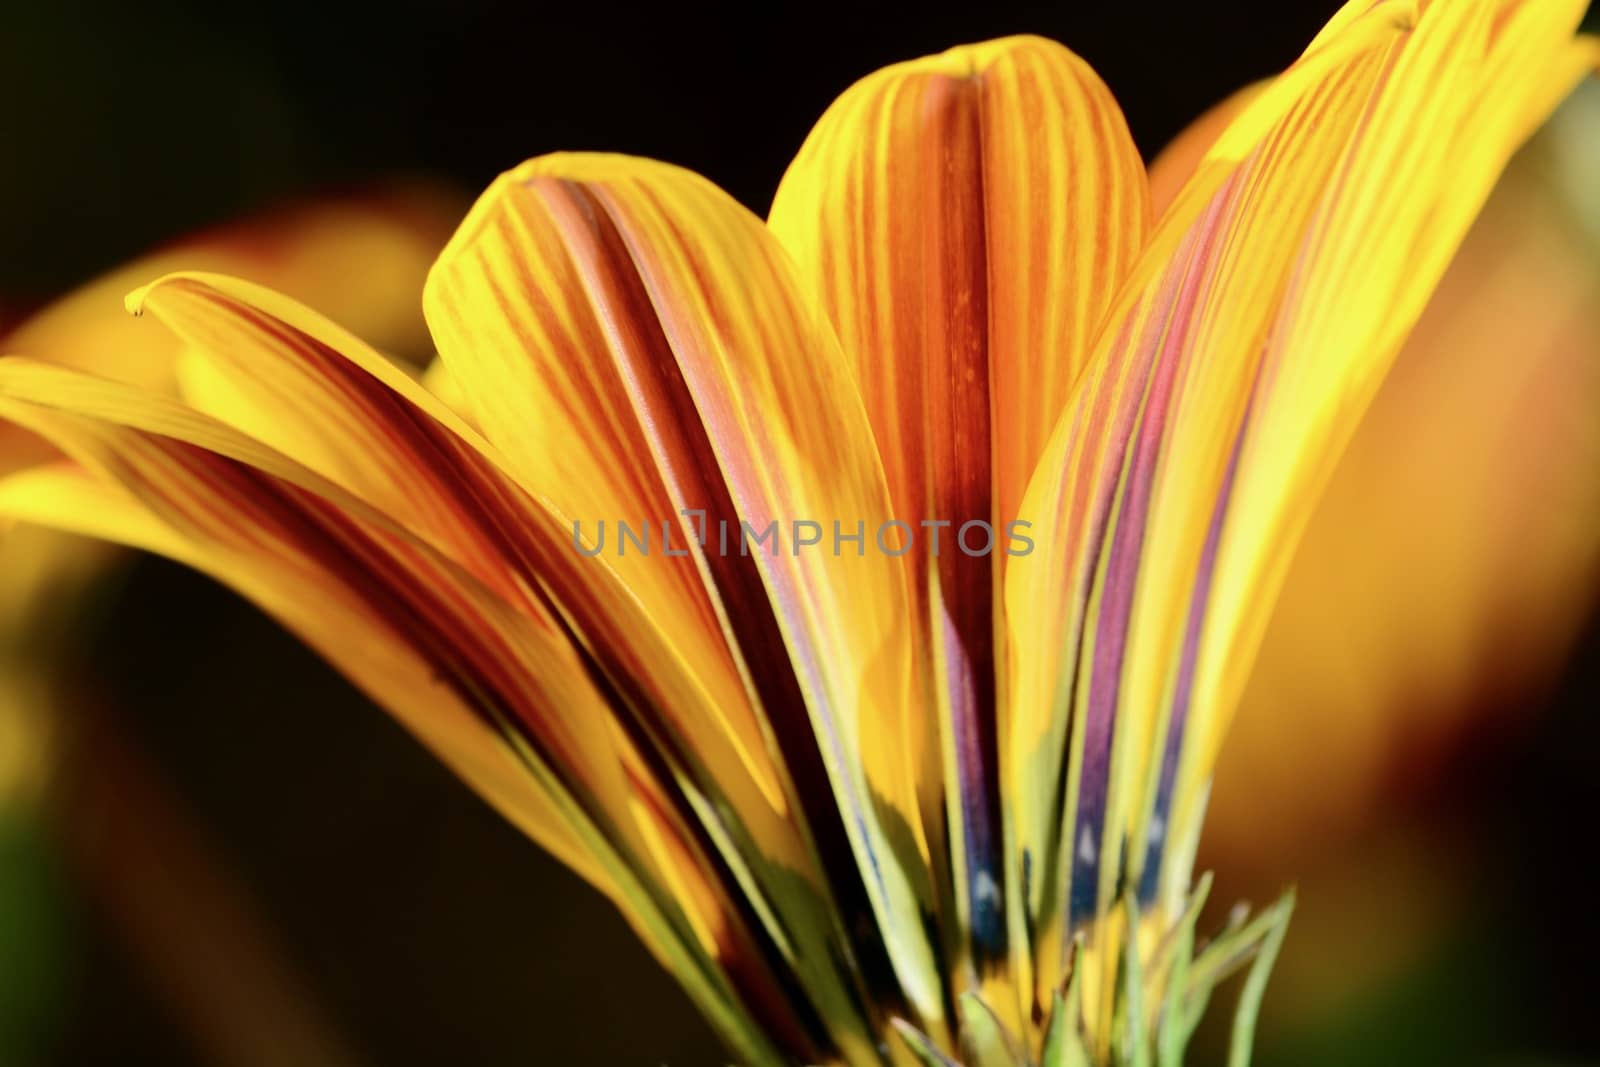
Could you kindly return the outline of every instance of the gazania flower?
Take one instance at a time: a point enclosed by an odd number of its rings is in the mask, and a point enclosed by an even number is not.
[[[0,484],[6,512],[154,549],[213,573],[274,613],[389,708],[510,818],[609,896],[745,1062],[1176,1063],[1214,984],[1249,961],[1234,1057],[1241,1062],[1287,904],[1200,941],[1192,858],[1216,751],[1310,504],[1507,157],[1596,59],[1573,35],[1581,3],[1369,3],[1345,7],[1296,64],[1241,110],[1158,220],[1122,115],[1091,69],[1061,46],[1028,37],[997,41],[890,68],[854,86],[824,116],[786,175],[765,225],[703,179],[657,162],[613,156],[545,156],[504,175],[479,201],[429,275],[423,301],[459,413],[341,329],[276,294],[220,276],[170,275],[129,297],[211,367],[185,382],[189,403],[19,359],[0,367],[0,413],[55,441],[75,462]]]

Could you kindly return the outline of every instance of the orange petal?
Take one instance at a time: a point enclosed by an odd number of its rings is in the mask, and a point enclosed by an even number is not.
[[[457,771],[538,839],[596,879],[736,1046],[757,1061],[772,1059],[721,972],[708,962],[685,907],[670,894],[677,874],[657,867],[658,852],[637,816],[637,785],[623,771],[631,747],[614,729],[611,701],[561,619],[548,612],[515,611],[463,570],[338,488],[212,420],[147,393],[41,364],[10,358],[0,365],[0,414],[39,432],[116,489],[42,470],[14,476],[0,494],[7,512],[155,550],[209,571],[275,615],[393,712]]]
[[[1108,302],[1142,246],[1150,214],[1143,167],[1115,100],[1090,67],[1058,43],[1016,36],[889,67],[852,86],[822,117],[785,175],[768,219],[831,319],[861,387],[899,518],[948,524],[920,529],[909,559],[921,570],[919,639],[931,645],[952,777],[947,784],[957,907],[981,962],[1003,959],[1023,916],[1000,897],[1020,890],[1000,863],[1002,808],[995,721],[996,687],[1004,676],[1004,652],[996,648],[997,578],[1024,487],[1085,359]],[[955,541],[972,521],[990,524],[993,551],[973,559]],[[941,758],[937,749],[920,756],[922,779],[936,786]],[[923,814],[932,827],[947,822],[938,809]],[[1012,815],[1023,818],[1038,808],[1016,804]]]
[[[501,177],[476,206],[430,276],[424,306],[449,372],[478,421],[518,476],[591,532],[624,521],[667,530],[680,555],[635,558],[626,579],[646,612],[720,696],[721,706],[773,737],[851,931],[880,931],[856,943],[872,982],[885,980],[884,961],[920,1008],[936,1017],[941,1000],[925,985],[927,947],[918,916],[918,868],[879,860],[892,845],[877,804],[913,811],[899,753],[862,750],[856,740],[874,717],[891,720],[914,709],[912,665],[902,629],[908,610],[902,563],[881,553],[801,546],[800,537],[878,528],[889,504],[868,427],[832,334],[803,298],[789,261],[762,223],[705,180],[667,165],[625,157],[562,155],[536,159]],[[780,546],[749,545],[740,526],[775,531]],[[614,540],[607,563],[627,564]]]
[[[231,278],[187,274],[167,277],[132,295],[129,305],[166,323],[200,359],[219,370],[203,398],[216,414],[339,485],[465,569],[507,603],[537,618],[553,612],[567,622],[625,701],[630,722],[697,796],[696,810],[732,813],[735,839],[723,849],[725,862],[739,866],[749,854],[797,873],[814,874],[799,829],[786,819],[786,803],[761,748],[740,758],[723,711],[691,675],[606,560],[588,560],[572,547],[570,523],[504,473],[502,457],[425,389],[351,336],[282,297]],[[751,896],[762,899],[767,893],[751,885]],[[722,816],[708,821],[722,834]],[[211,391],[225,383],[226,396]]]

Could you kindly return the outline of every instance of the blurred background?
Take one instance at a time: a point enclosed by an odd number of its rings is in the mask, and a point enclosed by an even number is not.
[[[1600,784],[1600,104],[1591,85],[1515,163],[1345,459],[1301,549],[1218,782],[1200,865],[1219,874],[1213,900],[1264,902],[1293,881],[1301,902],[1265,1008],[1258,1065],[1599,1064],[1600,931],[1581,858],[1593,849]],[[723,1061],[708,1031],[603,900],[521,838],[330,670],[233,595],[176,566],[17,529],[0,535],[0,1064],[709,1064]],[[849,82],[885,63],[1004,33],[1032,31],[1062,40],[1092,62],[1117,95],[1147,161],[1227,93],[1286,66],[1322,24],[1333,4],[973,5],[950,11],[866,3],[720,12],[476,1],[361,6],[302,0],[253,5],[81,0],[8,6],[0,16],[0,323],[6,350],[129,366],[152,341],[121,315],[122,293],[175,265],[228,270],[287,290],[406,360],[430,355],[417,301],[424,269],[477,189],[524,157],[567,147],[651,154],[701,171],[760,213],[813,119]],[[29,461],[29,442],[0,434],[0,472]],[[1195,1062],[1222,1062],[1215,1034]]]

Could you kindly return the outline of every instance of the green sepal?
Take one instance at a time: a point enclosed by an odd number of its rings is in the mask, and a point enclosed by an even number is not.
[[[1051,1016],[1042,1050],[1041,1067],[1091,1067],[1091,1060],[1081,1038],[1081,971],[1075,964],[1071,969],[1063,991],[1058,989],[1053,995]],[[1082,950],[1081,937],[1073,946],[1072,959],[1076,962]]]
[[[959,1063],[940,1051],[927,1036],[914,1026],[899,1018],[893,1018],[891,1023],[896,1035],[925,1067],[962,1067]]]
[[[976,993],[966,992],[957,999],[962,1026],[963,1040],[968,1056],[967,1067],[1026,1067],[1028,1061],[1026,1055],[1018,1049],[1003,1025],[986,1003]]]

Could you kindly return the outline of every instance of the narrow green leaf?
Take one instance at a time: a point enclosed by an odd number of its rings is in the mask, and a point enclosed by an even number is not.
[[[1201,877],[1186,906],[1183,916],[1173,932],[1173,941],[1168,950],[1172,961],[1165,985],[1165,997],[1160,1016],[1158,1039],[1158,1067],[1182,1067],[1187,1045],[1194,1030],[1187,1012],[1188,997],[1187,992],[1189,971],[1196,941],[1196,927],[1212,884],[1211,874],[1207,873]]]
[[[1133,892],[1124,890],[1123,905],[1127,923],[1122,970],[1124,982],[1124,996],[1121,1004],[1119,1033],[1122,1046],[1121,1062],[1130,1067],[1150,1067],[1149,1045],[1146,1039],[1144,1009],[1144,979],[1139,942],[1140,914]]]
[[[1270,920],[1253,964],[1247,976],[1235,1014],[1231,1039],[1228,1067],[1248,1067],[1251,1058],[1256,1022],[1268,978],[1282,945],[1295,902],[1294,890],[1289,890],[1266,914]]]

